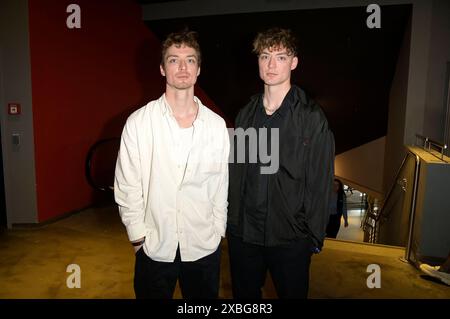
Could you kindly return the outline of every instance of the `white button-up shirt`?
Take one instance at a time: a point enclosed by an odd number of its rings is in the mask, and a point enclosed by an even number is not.
[[[155,261],[170,262],[174,261],[178,245],[182,261],[195,261],[214,252],[225,234],[227,212],[228,174],[228,158],[230,147],[229,135],[224,120],[218,115],[204,106],[198,98],[194,98],[199,107],[197,117],[193,124],[191,144],[187,151],[185,145],[180,145],[183,140],[182,132],[163,94],[158,100],[152,101],[129,116],[122,133],[120,148],[116,165],[114,189],[115,199],[119,207],[119,211],[130,241],[135,241],[145,236],[144,252]]]

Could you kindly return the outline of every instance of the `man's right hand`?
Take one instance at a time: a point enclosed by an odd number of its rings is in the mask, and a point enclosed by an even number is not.
[[[132,242],[132,244],[135,252],[136,254],[138,250],[144,245],[145,241],[145,237],[143,237],[137,240]],[[138,245],[135,245],[139,243],[142,243]]]
[[[136,254],[143,245],[142,243],[140,246],[133,246],[135,253]]]

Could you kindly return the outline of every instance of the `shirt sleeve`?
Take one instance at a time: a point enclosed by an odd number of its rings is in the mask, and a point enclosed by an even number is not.
[[[228,160],[230,149],[230,144],[229,135],[226,127],[223,121],[222,136],[222,149],[223,151],[220,160],[220,171],[218,179],[218,185],[217,190],[213,198],[213,205],[214,223],[216,231],[221,237],[225,237],[226,224],[227,220],[227,211],[228,203],[227,199],[228,197],[229,175]]]
[[[141,178],[141,170],[137,142],[137,130],[134,122],[129,117],[122,133],[120,147],[115,170],[114,192],[115,200],[118,205],[121,219],[126,228],[128,236],[130,241],[138,240],[146,235],[146,228],[144,222],[144,208]]]

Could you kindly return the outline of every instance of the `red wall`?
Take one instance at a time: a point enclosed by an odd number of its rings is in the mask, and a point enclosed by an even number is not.
[[[90,146],[100,139],[119,136],[127,116],[134,110],[147,102],[160,96],[164,89],[164,81],[159,72],[159,42],[142,21],[140,6],[131,0],[106,1],[102,0],[29,0],[29,17],[35,150],[38,214],[39,222],[92,205],[94,192],[87,183],[84,174],[84,165],[86,154]],[[66,20],[70,13],[66,13],[66,7],[72,3],[78,4],[81,9],[81,29],[67,29]],[[199,89],[199,97],[210,101]]]

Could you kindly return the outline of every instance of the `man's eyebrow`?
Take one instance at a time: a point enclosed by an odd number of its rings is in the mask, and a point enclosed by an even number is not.
[[[173,57],[179,58],[180,57],[179,55],[172,54],[170,55],[169,56],[168,54],[167,59]],[[193,57],[197,59],[197,56],[193,54],[194,55],[188,55],[185,57],[191,58]]]
[[[282,55],[288,55],[290,54],[286,51],[282,52],[276,54],[277,56]],[[262,54],[269,55],[273,54],[267,51],[263,51],[262,53],[261,51],[261,56]]]

